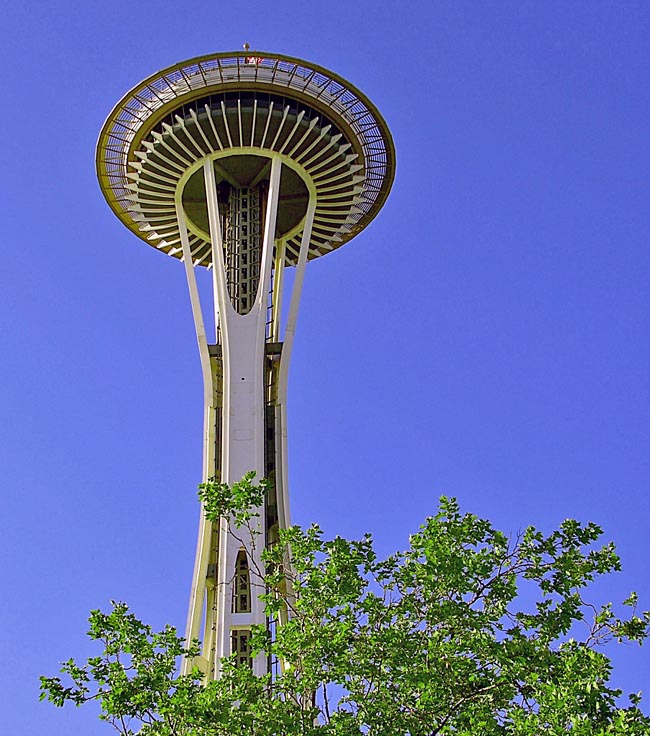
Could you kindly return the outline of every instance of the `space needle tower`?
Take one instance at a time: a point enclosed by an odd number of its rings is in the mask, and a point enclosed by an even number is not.
[[[111,112],[100,134],[95,160],[101,189],[115,215],[136,235],[157,250],[182,261],[187,279],[204,383],[203,479],[234,483],[251,470],[272,481],[257,520],[262,544],[255,545],[241,527],[234,532],[227,518],[214,523],[201,516],[186,635],[202,641],[202,654],[191,663],[200,666],[208,679],[219,677],[222,658],[233,655],[238,664],[251,666],[256,674],[268,672],[270,665],[263,656],[251,657],[250,627],[266,623],[264,608],[251,581],[254,570],[263,570],[261,552],[289,522],[286,428],[287,378],[306,263],[343,245],[368,226],[385,202],[394,179],[395,153],[389,129],[374,105],[350,83],[317,65],[279,54],[249,51],[210,54],[179,63],[150,76],[127,93]],[[199,297],[196,269],[211,270],[212,303],[205,315]],[[292,279],[284,279],[288,268],[296,269]],[[293,286],[285,295],[285,281]]]

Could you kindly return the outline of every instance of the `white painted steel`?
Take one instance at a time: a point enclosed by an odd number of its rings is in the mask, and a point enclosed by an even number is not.
[[[281,525],[286,529],[290,524],[290,511],[288,491],[288,462],[287,427],[287,399],[288,373],[296,326],[298,310],[301,296],[316,204],[316,197],[311,195],[306,214],[301,244],[291,296],[289,311],[286,324],[278,380],[278,402],[280,417],[280,431],[276,433],[276,443],[279,443],[279,459],[280,471],[278,475],[281,479],[281,492],[279,500]]]
[[[271,331],[272,340],[279,343],[282,312],[282,303],[285,263],[285,256],[286,242],[283,240],[277,243],[273,280],[273,288],[272,307],[273,313]]]
[[[176,197],[176,206],[187,280],[202,368],[204,388],[204,427],[203,450],[203,482],[212,475],[215,462],[213,449],[214,445],[214,389],[212,372],[205,331],[204,322],[188,238],[184,212],[179,191]],[[205,518],[203,508],[201,508],[197,546],[190,596],[186,637],[187,642],[202,638],[201,619],[205,600],[205,587],[212,534],[212,523]],[[184,660],[182,664],[182,672],[186,675],[191,667],[191,662]]]

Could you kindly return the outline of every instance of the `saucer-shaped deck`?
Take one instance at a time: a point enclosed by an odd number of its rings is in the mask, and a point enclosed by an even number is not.
[[[141,82],[120,101],[106,121],[99,138],[96,162],[101,189],[113,210],[126,226],[155,248],[179,258],[182,254],[175,202],[180,197],[188,227],[192,257],[195,265],[211,266],[211,251],[202,165],[207,158],[213,162],[217,181],[242,190],[256,186],[268,176],[272,158],[280,157],[283,163],[275,237],[284,240],[287,266],[296,264],[300,235],[309,197],[316,196],[316,208],[308,258],[318,257],[342,245],[367,226],[381,208],[392,185],[395,167],[394,147],[386,123],[368,99],[345,80],[317,66],[293,58],[260,52],[214,54],[174,65]]]

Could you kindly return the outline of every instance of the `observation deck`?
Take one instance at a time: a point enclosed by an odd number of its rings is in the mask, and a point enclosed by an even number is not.
[[[255,187],[269,176],[272,157],[281,157],[283,163],[275,237],[283,246],[285,266],[297,264],[303,225],[310,196],[315,196],[316,206],[307,256],[310,260],[334,250],[355,236],[371,222],[388,196],[394,178],[395,152],[389,129],[378,111],[362,93],[342,78],[318,66],[291,57],[259,51],[216,53],[176,64],[149,77],[127,93],[110,114],[100,134],[95,162],[102,191],[113,211],[128,228],[153,247],[175,257],[184,257],[176,207],[178,197],[185,213],[193,266],[213,266],[209,221],[201,162],[213,159],[217,185],[228,185],[239,190]]]

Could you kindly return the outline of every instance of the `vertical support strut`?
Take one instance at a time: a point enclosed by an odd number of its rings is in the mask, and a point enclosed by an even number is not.
[[[311,192],[303,230],[286,325],[278,379],[275,434],[277,466],[276,473],[280,486],[277,495],[279,526],[287,529],[291,524],[290,517],[288,469],[287,418],[287,398],[288,372],[297,321],[297,316],[302,290],[316,206],[316,195]],[[281,611],[280,624],[287,615],[286,611]],[[286,564],[291,565],[290,558]]]
[[[215,465],[214,440],[214,382],[201,305],[191,253],[185,216],[179,191],[175,199],[176,214],[179,226],[184,262],[202,369],[204,386],[204,420],[203,465],[202,477],[204,481],[213,474]],[[206,518],[202,507],[201,510],[197,547],[190,597],[186,635],[187,642],[200,638],[201,618],[205,594],[205,581],[207,576],[212,530],[212,523]],[[193,664],[185,659],[182,664],[182,674],[187,674]],[[207,660],[198,662],[199,666],[207,667]]]

